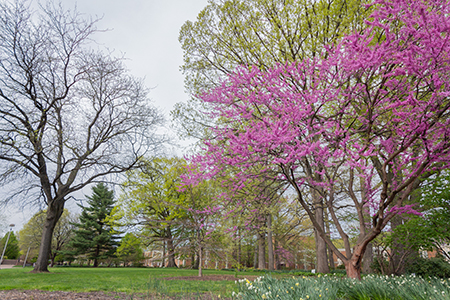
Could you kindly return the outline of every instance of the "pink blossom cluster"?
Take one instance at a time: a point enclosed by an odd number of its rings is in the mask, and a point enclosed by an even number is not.
[[[411,191],[413,182],[424,172],[449,166],[450,132],[450,19],[449,2],[436,0],[379,0],[374,2],[375,9],[364,31],[344,37],[340,43],[330,47],[318,58],[277,65],[269,70],[261,70],[254,66],[239,68],[218,87],[203,94],[200,98],[214,107],[211,118],[226,120],[214,129],[215,138],[206,142],[202,153],[191,160],[203,172],[195,173],[185,180],[186,185],[217,176],[226,176],[228,166],[240,171],[233,173],[234,183],[230,195],[243,189],[252,178],[276,171],[275,177],[297,187],[306,186],[328,190],[342,183],[342,175],[352,171],[363,180],[366,187],[365,199],[360,200],[381,218],[389,205],[397,203],[398,207],[387,213],[398,213],[404,199]],[[261,166],[257,175],[253,170],[255,165]]]

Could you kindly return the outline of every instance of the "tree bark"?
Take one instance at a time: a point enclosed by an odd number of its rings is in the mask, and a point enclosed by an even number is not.
[[[255,243],[254,256],[254,262],[253,267],[256,268],[257,268],[258,262],[258,243]]]
[[[197,250],[197,254],[196,256],[194,252],[193,257],[193,269],[198,269],[199,267],[199,263],[200,263],[199,259],[199,255]]]
[[[177,268],[177,266],[175,260],[175,250],[173,242],[173,236],[172,236],[170,227],[168,228],[167,229],[167,241],[168,259],[168,263],[167,267],[173,267]]]
[[[55,258],[56,254],[52,253],[50,255],[51,258],[49,259],[51,260],[50,267],[53,267],[55,262]]]
[[[271,214],[268,214],[267,217],[267,230],[268,250],[268,262],[269,264],[268,269],[270,270],[274,270],[274,250],[273,241],[272,222],[272,218]]]
[[[166,243],[165,239],[163,239],[163,243],[162,258],[162,267],[165,267],[165,263],[166,247]]]
[[[237,235],[237,240],[238,238],[237,242],[238,244],[237,247],[238,245],[237,254],[237,269],[240,270],[241,264],[241,236],[240,231],[238,228]]]
[[[266,269],[265,256],[265,232],[263,231],[261,231],[257,233],[258,239],[258,269],[262,270]]]
[[[316,271],[320,273],[329,273],[329,270],[327,256],[327,249],[325,241],[321,238],[316,229],[315,228],[316,251]],[[323,212],[324,214],[323,206],[323,202],[317,192],[313,192],[313,197],[315,197],[314,201],[315,205],[315,218],[317,222],[323,231],[325,231],[324,219]]]
[[[373,273],[372,267],[371,266],[373,262],[373,244],[371,243],[369,243],[367,247],[363,257],[363,261],[362,272],[365,274],[369,274]]]
[[[361,280],[361,277],[360,268],[357,264],[357,262],[352,259],[345,262],[345,269],[347,273],[347,277],[355,279]]]
[[[392,273],[396,275],[400,275],[404,273],[404,268],[403,264],[404,258],[409,250],[406,247],[402,242],[396,239],[394,239],[392,245],[392,260],[391,258],[390,262],[392,265],[390,269],[391,269]],[[397,227],[403,224],[402,216],[401,215],[397,215],[391,219],[391,228],[393,231]]]
[[[354,248],[353,254],[352,254],[351,258],[345,261],[344,260],[345,268],[347,273],[347,277],[355,279],[361,280],[361,271],[362,259],[366,249],[368,243],[362,242],[364,243],[358,243]]]
[[[199,259],[198,274],[199,277],[202,277],[202,253],[203,249],[200,245],[199,250]]]
[[[46,219],[44,225],[43,232],[40,245],[38,258],[35,265],[33,272],[48,272],[48,262],[51,250],[51,246],[53,234],[56,224],[61,216],[63,212],[64,208],[64,200],[54,200],[49,203],[47,210]]]
[[[276,270],[280,270],[281,268],[281,263],[280,256],[279,254],[275,254],[275,263],[276,267],[275,268]],[[275,248],[278,248],[278,242],[275,238],[275,244],[274,242]]]
[[[100,245],[97,245],[96,247],[94,261],[93,266],[94,268],[98,267],[98,257],[100,254]]]
[[[331,269],[335,269],[335,265],[333,252],[330,246],[329,248],[324,241],[327,250],[329,267]],[[324,211],[326,218],[325,226],[328,237],[331,239],[330,222],[327,210],[326,211],[326,207]]]

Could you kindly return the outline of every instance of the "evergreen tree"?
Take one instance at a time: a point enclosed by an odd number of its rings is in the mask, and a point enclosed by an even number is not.
[[[110,215],[115,203],[113,193],[102,182],[92,188],[93,193],[91,197],[87,197],[89,206],[84,207],[79,219],[79,223],[74,225],[78,228],[75,232],[75,234],[69,246],[73,248],[75,256],[85,255],[87,259],[94,261],[94,267],[98,266],[99,260],[105,259],[114,256],[117,246],[117,232],[113,230],[110,224],[105,219]]]

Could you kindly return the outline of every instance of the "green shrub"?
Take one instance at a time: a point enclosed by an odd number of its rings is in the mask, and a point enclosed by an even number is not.
[[[433,277],[446,278],[450,278],[450,264],[442,257],[436,257],[428,259],[420,258],[416,259],[412,264],[407,265],[406,270],[407,273],[414,274],[424,277]]]

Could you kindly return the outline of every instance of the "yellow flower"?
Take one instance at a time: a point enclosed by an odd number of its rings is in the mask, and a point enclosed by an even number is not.
[[[294,285],[299,286],[299,283],[298,282]]]
[[[309,295],[307,295],[306,298],[309,299]]]
[[[319,297],[321,297],[321,294],[319,294]]]

